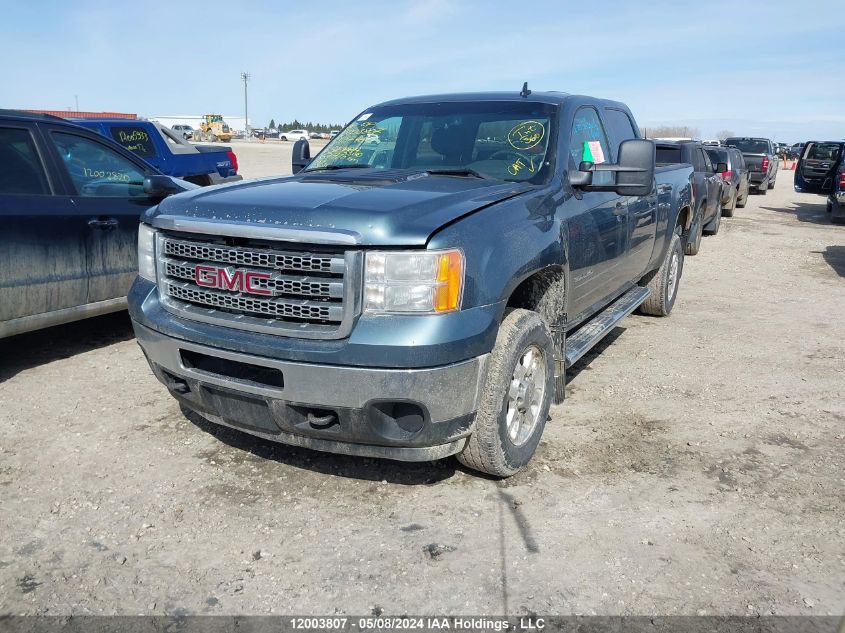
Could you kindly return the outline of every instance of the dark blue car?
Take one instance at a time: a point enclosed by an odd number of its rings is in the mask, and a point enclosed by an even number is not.
[[[120,145],[89,130],[48,115],[0,110],[0,338],[125,308],[127,292],[137,272],[136,245],[140,215],[164,196],[149,194],[144,179],[162,179],[175,187],[176,183]],[[183,189],[194,187],[182,182]]]

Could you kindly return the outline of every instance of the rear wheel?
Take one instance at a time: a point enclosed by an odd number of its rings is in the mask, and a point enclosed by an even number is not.
[[[474,431],[468,439],[463,451],[457,457],[461,463],[473,469],[498,477],[506,477],[514,474],[527,464],[535,452],[545,426],[554,390],[554,345],[547,326],[536,312],[517,308],[507,314],[500,327],[490,359],[484,389],[476,418]]]
[[[733,190],[727,206],[723,207],[722,212],[723,217],[732,217],[735,209],[737,205],[738,197],[738,188]]]
[[[745,195],[740,199],[738,196],[736,206],[739,208],[743,208],[746,206],[747,200],[749,194],[747,188]]]
[[[769,181],[768,185],[768,189],[774,189],[776,183],[776,179],[773,179]]]
[[[715,217],[710,222],[705,230],[708,235],[716,235],[718,232],[720,227],[722,214],[722,206],[720,201],[716,211]]]
[[[683,270],[684,256],[680,231],[676,230],[673,234],[669,247],[660,268],[646,276],[640,281],[640,285],[647,287],[651,290],[651,294],[639,307],[639,313],[656,316],[668,316],[674,306]]]

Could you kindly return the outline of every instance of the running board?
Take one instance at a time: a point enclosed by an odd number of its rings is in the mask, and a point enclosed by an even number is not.
[[[635,286],[582,326],[572,335],[566,338],[565,352],[566,368],[568,369],[593,347],[613,328],[624,318],[634,311],[651,293],[650,289],[643,287]]]

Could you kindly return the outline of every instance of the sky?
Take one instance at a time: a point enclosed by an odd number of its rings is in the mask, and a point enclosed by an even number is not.
[[[525,80],[533,90],[555,90],[620,100],[629,105],[641,127],[688,125],[710,139],[720,130],[792,143],[806,139],[845,139],[845,7],[842,0],[571,1],[405,0],[192,2],[0,0],[0,55],[3,60],[0,107],[54,109],[104,110],[136,113],[142,116],[195,115],[212,112],[242,116],[244,109],[243,71],[249,71],[249,115],[252,126],[263,127],[272,119],[343,123],[374,103],[403,96],[449,92],[520,89]]]

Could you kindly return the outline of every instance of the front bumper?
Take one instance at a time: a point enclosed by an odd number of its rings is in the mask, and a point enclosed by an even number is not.
[[[239,429],[270,440],[329,452],[412,461],[425,461],[442,458],[461,451],[473,425],[488,358],[487,354],[449,365],[422,369],[387,369],[319,364],[280,360],[224,350],[171,337],[148,328],[133,320],[136,336],[156,376],[183,405],[213,422]]]

